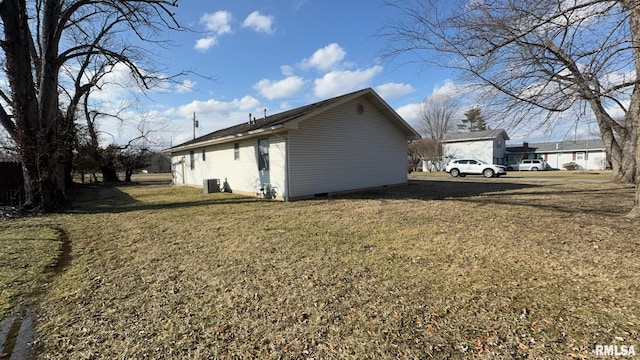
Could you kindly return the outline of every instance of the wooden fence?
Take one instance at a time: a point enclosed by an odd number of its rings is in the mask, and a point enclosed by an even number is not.
[[[24,179],[21,164],[16,162],[0,162],[0,206],[18,206],[23,202],[25,198]]]

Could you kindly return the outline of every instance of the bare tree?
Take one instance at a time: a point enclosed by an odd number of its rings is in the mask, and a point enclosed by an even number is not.
[[[408,149],[409,155],[412,161],[412,165],[414,169],[420,161],[424,161],[428,171],[430,172],[434,170],[438,171],[441,170],[442,145],[441,141],[434,138],[424,138],[424,139],[413,141],[408,145]]]
[[[425,136],[440,141],[444,139],[447,132],[451,131],[452,127],[452,120],[458,109],[458,102],[454,96],[447,94],[435,94],[428,97],[420,104],[418,112],[420,117],[419,121],[418,128]]]
[[[6,104],[0,107],[0,122],[14,141],[22,159],[27,181],[28,205],[42,211],[51,211],[65,205],[66,201],[63,173],[65,154],[62,146],[69,138],[71,115],[76,112],[71,103],[66,115],[61,109],[59,96],[60,74],[65,65],[82,58],[92,57],[89,64],[98,59],[107,59],[106,63],[124,63],[141,87],[148,88],[158,78],[150,68],[146,69],[148,59],[154,59],[139,44],[156,43],[155,36],[160,31],[179,28],[171,9],[178,4],[173,0],[34,0],[0,0],[1,57],[5,64],[4,69],[9,85],[7,89],[0,88],[0,96]]]
[[[588,105],[597,122],[601,136],[611,155],[614,179],[637,184],[640,177],[640,149],[638,145],[640,116],[640,86],[637,76],[640,72],[640,3],[636,0],[501,0],[487,1],[387,0],[387,4],[396,7],[404,14],[400,20],[386,29],[390,40],[389,56],[410,52],[419,56],[425,61],[457,70],[464,76],[475,81],[483,92],[486,103],[503,109],[502,117],[512,119],[512,125],[533,119],[549,124],[557,121],[566,111],[582,104]],[[635,205],[630,215],[640,215],[640,186],[637,186]]]

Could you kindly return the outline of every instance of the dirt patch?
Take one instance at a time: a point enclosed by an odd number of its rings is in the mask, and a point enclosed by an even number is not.
[[[32,313],[27,314],[10,318],[0,323],[0,340],[4,339],[4,341],[0,346],[0,360],[9,360],[14,359],[27,360],[33,358],[36,349],[34,341],[35,337],[35,326]]]
[[[68,235],[62,226],[52,226],[51,228],[57,232],[58,240],[60,242],[58,255],[47,267],[44,271],[50,271],[55,274],[59,274],[65,270],[69,265],[71,261],[71,253],[72,249],[71,242]]]

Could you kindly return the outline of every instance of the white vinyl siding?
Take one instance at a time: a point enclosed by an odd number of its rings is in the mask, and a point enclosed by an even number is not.
[[[407,141],[405,135],[366,100],[360,98],[336,107],[299,123],[298,128],[289,133],[289,151],[290,161],[289,178],[290,191],[289,196],[293,198],[310,196],[318,194],[407,183]],[[357,103],[364,105],[364,112],[361,116],[356,113]]]
[[[253,138],[237,142],[239,144],[236,150],[233,142],[212,146],[206,148],[206,161],[201,160],[201,151],[194,152],[196,165],[194,170],[190,170],[190,164],[185,164],[184,185],[203,186],[203,179],[220,179],[221,184],[226,180],[233,191],[251,194],[259,191],[262,183],[268,183],[277,188],[277,195],[281,196],[285,188],[285,167],[286,143],[283,137],[273,135],[268,138],[270,165],[269,171],[259,171],[258,166],[258,138]],[[174,183],[183,185],[181,172],[183,167],[179,164],[186,156],[187,163],[189,159],[189,151],[181,153],[174,153],[172,159],[174,166]],[[235,158],[238,153],[240,158]]]
[[[576,163],[581,169],[596,170],[603,170],[607,167],[606,158],[606,153],[601,150],[593,150],[589,151],[587,159],[573,159],[573,152],[552,152],[533,155],[536,156],[541,155],[547,163],[552,167],[564,170],[563,165],[572,162]]]
[[[482,141],[454,142],[443,144],[443,156],[454,159],[465,158],[469,158],[481,160],[490,163],[494,163],[495,158],[494,153],[495,148],[493,139]]]
[[[504,134],[498,133],[495,138],[464,140],[466,141],[457,141],[445,142],[443,145],[443,157],[451,159],[469,158],[481,160],[488,163],[495,164],[504,164],[506,160],[505,159],[506,140]]]

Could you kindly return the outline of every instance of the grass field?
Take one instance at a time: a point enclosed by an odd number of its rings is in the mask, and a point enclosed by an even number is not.
[[[511,180],[515,179],[520,180],[555,179],[561,180],[578,181],[591,181],[589,180],[605,181],[611,179],[612,174],[611,171],[582,171],[508,171],[506,176],[500,178],[500,180]],[[410,177],[417,179],[435,177],[452,177],[448,173],[440,171],[442,172],[413,172]],[[471,178],[477,177],[474,174]]]
[[[596,344],[632,345],[640,352],[640,222],[622,217],[632,206],[633,187],[605,183],[468,178],[460,179],[413,180],[410,185],[328,199],[287,203],[263,201],[226,194],[203,194],[200,189],[151,185],[113,187],[87,186],[79,190],[73,212],[27,220],[63,226],[71,245],[71,260],[64,271],[47,280],[46,292],[37,294],[39,357],[47,359],[158,358],[482,358],[591,358]],[[22,226],[25,220],[3,222],[3,229]]]
[[[0,222],[0,320],[5,318],[13,312],[18,312],[35,305],[38,295],[46,291],[46,285],[52,277],[55,271],[62,244],[60,240],[58,225],[39,219],[29,219],[20,221]]]

